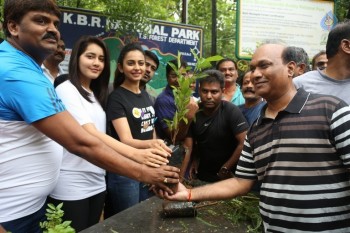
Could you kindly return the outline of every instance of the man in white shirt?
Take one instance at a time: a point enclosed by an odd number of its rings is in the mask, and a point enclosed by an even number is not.
[[[63,69],[58,65],[64,60],[65,56],[65,44],[64,42],[61,38],[58,42],[57,48],[55,52],[46,58],[41,66],[45,75],[51,82],[52,83],[54,83],[55,78],[64,73]]]

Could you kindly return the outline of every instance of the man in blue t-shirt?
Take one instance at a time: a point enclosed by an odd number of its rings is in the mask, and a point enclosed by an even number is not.
[[[39,1],[29,0],[6,0],[4,4],[4,32],[7,39],[0,44],[0,146],[0,225],[8,231],[15,232],[41,232],[38,223],[45,220],[45,202],[47,196],[55,186],[59,173],[62,152],[62,148],[58,143],[74,154],[78,154],[93,163],[103,168],[146,183],[152,183],[167,188],[163,182],[178,183],[178,169],[166,165],[159,168],[152,168],[137,163],[120,155],[93,135],[88,134],[66,110],[50,82],[44,75],[40,66],[48,55],[55,51],[60,37],[58,26],[61,13],[54,0],[43,0]]]

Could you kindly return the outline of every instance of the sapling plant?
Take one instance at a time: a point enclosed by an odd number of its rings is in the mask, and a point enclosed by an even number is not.
[[[184,75],[180,72],[181,66],[181,54],[179,51],[177,57],[177,63],[178,65],[177,68],[174,64],[170,63],[169,64],[172,68],[178,77],[178,87],[172,86],[172,87],[176,109],[175,113],[172,119],[165,119],[165,121],[171,134],[171,143],[176,146],[176,138],[179,132],[181,123],[189,124],[186,115],[188,111],[187,106],[189,104],[192,94],[192,90],[190,87],[191,84],[195,83],[197,79],[203,78],[206,75],[201,72],[205,69],[212,67],[212,62],[220,61],[222,57],[218,55],[205,58],[199,57],[192,48],[191,52],[197,61],[191,76]],[[187,73],[192,67],[186,67]]]

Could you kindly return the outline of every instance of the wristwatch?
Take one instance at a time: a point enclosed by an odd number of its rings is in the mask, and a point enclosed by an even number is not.
[[[223,171],[223,173],[229,173],[230,172],[227,167],[222,167],[223,168],[219,169]]]

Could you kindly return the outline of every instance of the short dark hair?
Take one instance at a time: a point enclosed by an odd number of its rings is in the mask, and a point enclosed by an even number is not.
[[[326,51],[325,50],[321,50],[321,51],[314,55],[314,57],[312,59],[311,66],[312,64],[312,68],[313,70],[316,65],[315,63],[317,58],[322,55],[325,55],[326,53]]]
[[[178,59],[174,59],[172,60],[168,62],[167,61],[166,70],[166,76],[167,78],[169,74],[172,70],[173,72],[173,69],[169,63],[174,64],[176,68],[177,66],[178,68]],[[179,67],[183,67],[186,68],[187,66],[187,62],[182,59],[180,59],[180,64],[181,66]]]
[[[282,54],[283,63],[285,64],[291,61],[293,61],[299,66],[300,64],[304,64],[306,65],[305,72],[309,71],[310,70],[309,61],[309,57],[305,50],[303,48],[299,47],[291,46],[289,46],[285,48]]]
[[[104,109],[105,109],[107,101],[108,93],[108,87],[110,75],[110,62],[108,50],[104,42],[100,39],[94,36],[81,36],[75,44],[72,51],[69,63],[69,72],[68,77],[72,84],[76,87],[79,92],[87,101],[92,102],[90,98],[90,93],[85,90],[81,85],[80,78],[81,72],[79,68],[79,59],[81,55],[86,51],[87,47],[91,44],[95,44],[101,48],[102,48],[104,55],[104,68],[102,72],[98,78],[92,80],[90,86],[96,98]]]
[[[220,84],[220,88],[223,89],[225,85],[224,76],[220,71],[212,69],[202,72],[207,76],[199,79],[199,85],[202,85],[204,83],[218,83]]]
[[[4,16],[3,29],[6,36],[10,38],[11,34],[8,30],[8,26],[7,25],[10,20],[11,20],[17,23],[20,23],[24,16],[25,15],[29,12],[34,11],[40,11],[45,12],[56,15],[59,19],[61,15],[61,14],[60,10],[54,0],[5,0],[4,5]]]
[[[144,56],[145,54],[145,53],[140,43],[136,42],[132,42],[132,43],[127,44],[124,46],[120,52],[117,63],[121,65],[122,67],[124,59],[129,52],[134,51],[140,51]],[[125,78],[125,74],[119,71],[118,67],[115,72],[114,82],[113,85],[114,89],[118,87],[124,82]]]
[[[326,47],[326,54],[328,59],[332,58],[334,56],[338,53],[338,51],[340,44],[343,39],[350,39],[350,20],[347,20],[343,22],[338,24],[329,32]]]
[[[221,59],[221,60],[217,62],[216,67],[217,70],[219,70],[219,68],[222,63],[230,61],[230,62],[234,63],[235,68],[237,71],[237,65],[236,61],[232,60],[234,59],[228,58],[225,58]]]
[[[150,58],[156,63],[157,67],[158,70],[159,64],[159,60],[157,56],[157,55],[152,52],[148,50],[143,51],[145,52],[145,56],[149,57]]]
[[[248,70],[244,72],[243,73],[239,78],[237,81],[237,82],[241,88],[242,88],[244,80],[244,78],[247,74],[253,72],[250,70]]]

